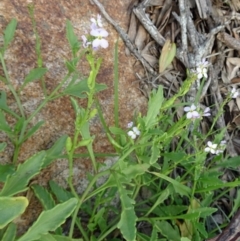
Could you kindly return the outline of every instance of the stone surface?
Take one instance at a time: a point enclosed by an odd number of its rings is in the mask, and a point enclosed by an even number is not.
[[[99,11],[96,7],[86,0],[38,0],[32,1],[35,5],[35,16],[37,24],[37,29],[41,39],[44,64],[49,70],[46,76],[46,85],[48,90],[53,89],[66,73],[64,62],[70,55],[70,49],[66,39],[65,23],[68,18],[71,21],[74,27],[75,32],[79,38],[89,29],[91,17],[95,17]],[[35,39],[27,6],[29,1],[23,0],[1,0],[0,5],[0,37],[9,21],[13,18],[17,18],[18,24],[14,40],[7,52],[6,57],[7,67],[13,84],[17,89],[23,82],[24,78],[32,68],[36,67]],[[33,119],[32,123],[37,123],[40,119],[46,122],[39,131],[22,146],[18,161],[22,162],[38,151],[50,148],[57,139],[63,134],[72,135],[74,126],[74,113],[69,98],[63,97],[50,103]],[[119,91],[120,113],[120,122],[122,127],[126,126],[128,122],[132,120],[134,111],[139,111],[144,112],[146,108],[146,99],[142,95],[138,88],[132,68],[133,58],[125,56],[125,48],[123,42],[119,39]],[[97,83],[105,83],[109,88],[99,94],[99,98],[108,126],[113,125],[113,109],[114,105],[113,96],[113,60],[114,44],[118,37],[114,29],[104,20],[104,27],[108,30],[110,34],[108,38],[110,44],[108,49],[100,51],[98,54],[103,56],[103,63],[99,74],[97,78]],[[34,182],[45,185],[51,179],[57,180],[61,185],[66,186],[67,168],[67,164],[66,160],[58,160],[36,178]],[[21,101],[24,105],[25,111],[28,114],[32,113],[43,99],[43,95],[38,81],[28,85],[22,93]],[[127,29],[129,18],[127,14],[127,10],[129,2],[124,0],[115,1],[105,0],[101,2],[105,7],[107,12],[124,28]],[[111,152],[112,148],[107,139],[99,121],[97,119],[91,123],[92,134],[96,135],[94,149],[97,152]],[[89,160],[80,159],[75,161],[75,166],[74,170],[75,178],[75,183],[80,193],[85,187],[84,175],[91,167]],[[40,210],[36,201],[32,197],[28,210],[20,221],[22,228],[27,226],[34,221]],[[1,163],[6,163],[11,161],[13,150],[13,146],[9,145],[5,152],[1,153],[0,160]],[[8,93],[8,103],[11,108],[15,109],[16,105],[11,94]],[[80,68],[84,75],[88,74],[88,66],[84,60]],[[1,142],[8,140],[3,133],[0,133]],[[6,86],[0,83],[0,89],[7,90]],[[85,101],[80,102],[84,107]],[[9,118],[8,122],[13,122]],[[0,75],[2,71],[0,67]]]

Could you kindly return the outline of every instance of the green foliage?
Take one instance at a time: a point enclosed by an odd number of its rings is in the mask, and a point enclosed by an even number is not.
[[[0,229],[4,228],[5,226],[23,213],[28,205],[28,199],[24,197],[0,197]]]
[[[6,49],[13,39],[14,38],[14,34],[16,29],[17,23],[16,19],[12,19],[10,23],[9,23],[4,31],[4,50]]]
[[[45,211],[42,212],[36,221],[28,230],[25,234],[18,239],[18,241],[30,241],[38,239],[43,234],[45,234],[49,232],[49,231],[53,231],[57,229],[60,225],[64,223],[67,217],[69,217],[74,210],[77,204],[77,198],[73,198],[61,204],[56,205],[55,207],[49,210]]]
[[[67,74],[51,91],[46,89],[44,76],[48,69],[43,68],[40,37],[37,32],[37,23],[34,18],[34,6],[30,5],[29,9],[32,20],[33,30],[36,37],[37,68],[33,69],[24,79],[24,84],[16,91],[9,76],[4,56],[5,51],[13,39],[17,24],[16,20],[12,20],[4,32],[4,46],[0,53],[0,61],[4,76],[0,76],[0,80],[8,87],[9,91],[0,91],[0,129],[9,138],[8,142],[0,144],[0,151],[4,151],[10,141],[14,150],[12,163],[0,164],[0,181],[2,185],[0,192],[0,239],[4,241],[84,241],[123,240],[130,241],[141,240],[201,241],[217,234],[215,230],[207,230],[207,220],[218,210],[213,205],[231,189],[240,186],[239,178],[226,182],[221,179],[225,169],[237,169],[239,165],[239,157],[228,158],[222,153],[214,157],[204,151],[206,138],[213,137],[213,142],[220,143],[226,130],[217,130],[215,126],[216,119],[206,136],[199,132],[200,120],[192,120],[185,117],[176,118],[177,103],[187,94],[196,77],[196,73],[188,73],[177,94],[165,100],[163,87],[153,90],[149,97],[147,115],[135,113],[132,126],[127,129],[120,127],[118,91],[118,47],[116,42],[114,57],[114,126],[108,126],[97,100],[97,92],[107,89],[105,84],[97,84],[96,80],[102,61],[90,48],[83,48],[69,20],[66,24],[66,34],[72,53],[71,58],[66,61]],[[40,128],[44,128],[44,119],[33,125],[32,121],[49,102],[63,96],[69,96],[75,113],[74,132],[71,136],[61,135],[48,150],[43,150],[28,158],[23,163],[18,163],[20,151],[26,141],[36,133]],[[68,160],[67,188],[62,187],[52,179],[49,183],[49,188],[34,184],[30,186],[44,209],[33,224],[21,237],[16,237],[17,226],[12,222],[24,212],[28,204],[26,193],[30,181],[56,160],[63,158]],[[42,83],[42,90],[45,98],[30,115],[26,114],[21,102],[22,92],[27,84],[40,79]],[[77,179],[74,175],[74,167],[79,150],[86,150],[80,155],[88,158],[92,165],[92,173],[85,173],[88,178],[87,186],[83,193],[78,193]],[[94,152],[94,142],[98,141],[91,132],[91,124],[99,117],[108,140],[116,151],[110,154]],[[167,41],[160,59],[160,71],[164,71],[174,58],[177,46]],[[86,57],[90,67],[90,73],[86,78],[77,70],[81,57]],[[238,191],[233,200],[233,209],[229,216],[233,216],[240,206],[240,195]],[[7,95],[10,91],[19,110],[9,108],[7,104]],[[100,164],[97,157],[109,157],[115,157],[111,166]],[[79,98],[87,98],[86,107],[80,106]],[[149,228],[150,232],[141,229],[142,224]],[[135,137],[127,131],[135,132]],[[12,118],[13,122],[7,121]]]
[[[12,174],[8,176],[6,181],[0,193],[0,197],[8,196],[12,196],[16,194],[21,192],[26,191],[28,182],[30,181],[30,179],[39,173],[43,164],[46,154],[43,150],[30,158],[23,163],[18,165],[18,167],[16,171]]]
[[[42,78],[48,70],[45,68],[34,68],[36,69],[32,69],[29,74],[25,77],[23,84],[21,87],[21,91],[28,83],[35,81],[36,81]]]

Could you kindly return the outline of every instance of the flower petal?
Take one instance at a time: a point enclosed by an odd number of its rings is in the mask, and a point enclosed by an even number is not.
[[[103,48],[107,48],[109,45],[107,40],[103,39],[101,39],[100,42],[101,47]]]

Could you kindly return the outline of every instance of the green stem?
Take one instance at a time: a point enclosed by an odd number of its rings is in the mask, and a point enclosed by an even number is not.
[[[21,114],[21,116],[25,118],[25,116],[24,112],[23,107],[19,98],[17,94],[10,81],[10,77],[9,77],[7,69],[5,63],[2,53],[0,51],[0,58],[2,65],[3,69],[6,79],[7,84],[15,99],[17,103],[19,110]]]
[[[85,198],[86,198],[88,194],[91,190],[94,185],[99,177],[103,176],[109,173],[109,170],[105,170],[107,171],[104,171],[95,175],[92,180],[89,184],[87,188],[84,192],[79,200],[76,208],[72,217],[72,220],[70,228],[69,237],[72,238],[73,233],[74,229],[75,221],[76,223],[77,216],[79,212],[79,210],[81,207],[81,206],[85,200]]]

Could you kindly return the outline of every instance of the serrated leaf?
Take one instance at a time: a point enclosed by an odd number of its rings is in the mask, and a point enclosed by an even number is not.
[[[64,202],[68,200],[73,197],[73,194],[72,193],[67,191],[63,188],[60,186],[55,182],[51,180],[49,183],[51,190],[56,197],[59,202]]]
[[[14,174],[8,176],[4,186],[0,193],[0,196],[11,196],[20,192],[26,191],[28,183],[31,178],[39,173],[41,169],[44,159],[46,155],[45,151],[42,151],[38,153],[31,157],[23,163],[18,165],[17,171],[13,173]]]
[[[235,168],[240,166],[240,160],[239,156],[235,156],[237,157],[233,157],[223,161],[216,163],[216,165],[221,167],[228,168]]]
[[[17,224],[12,223],[11,222],[8,226],[6,231],[5,232],[1,241],[13,241],[15,240],[16,232],[16,228],[17,230],[16,225]]]
[[[41,79],[43,76],[48,70],[47,68],[34,68],[36,69],[32,69],[29,74],[25,77],[23,85],[21,87],[21,91],[28,83]]]
[[[136,225],[137,217],[135,213],[133,204],[136,202],[128,196],[127,193],[126,189],[125,189],[122,187],[118,186],[119,190],[122,207],[121,217],[119,222],[117,226],[120,230],[125,240],[131,241],[135,241],[136,239]]]
[[[28,199],[24,197],[0,197],[0,229],[4,228],[5,226],[17,217],[21,215],[25,210],[28,205]]]
[[[170,39],[167,39],[165,42],[164,46],[163,46],[159,62],[159,73],[161,73],[170,65],[174,58],[176,54],[176,44],[170,42]]]
[[[12,164],[4,164],[6,165],[0,164],[0,182],[5,182],[8,175],[9,175],[13,174],[15,170],[15,166]]]
[[[160,156],[160,148],[159,143],[155,143],[157,142],[153,143],[153,144],[151,148],[151,156],[149,160],[150,165],[151,165],[155,164],[158,160]]]
[[[38,199],[41,203],[45,210],[50,210],[48,209],[54,208],[55,204],[55,202],[52,196],[45,188],[40,186],[36,184],[35,184],[30,187],[33,189],[34,193]]]
[[[148,108],[147,115],[148,116],[144,117],[146,129],[148,129],[153,126],[152,125],[157,123],[157,117],[159,113],[159,111],[161,107],[164,100],[163,93],[163,87],[161,86],[160,85],[157,91],[157,92],[154,90],[151,95],[148,102]]]
[[[52,163],[52,161],[56,160],[56,159],[60,158],[64,150],[66,142],[68,136],[66,135],[64,135],[60,137],[49,150],[46,151],[46,156],[44,160],[43,167],[44,168],[48,166],[48,165]]]
[[[10,23],[9,23],[4,31],[4,49],[8,48],[7,47],[13,39],[14,38],[14,34],[16,29],[17,24],[17,20],[16,19],[12,19]]]
[[[157,231],[161,233],[164,237],[166,237],[168,241],[180,241],[180,235],[178,231],[172,227],[172,226],[169,222],[165,221],[159,221],[155,222],[154,226],[156,226]]]
[[[70,216],[76,207],[78,201],[76,198],[72,198],[67,201],[61,204],[56,205],[55,207],[49,210],[45,211],[42,212],[35,223],[33,224],[23,236],[18,239],[18,241],[32,241],[40,238],[42,234],[46,234],[50,231],[53,231],[57,229],[60,225],[64,223],[66,219]]]

